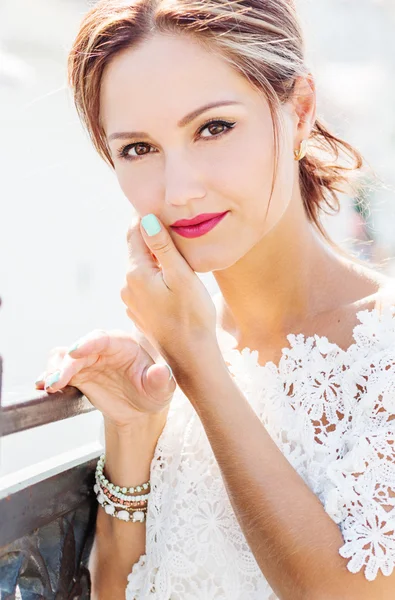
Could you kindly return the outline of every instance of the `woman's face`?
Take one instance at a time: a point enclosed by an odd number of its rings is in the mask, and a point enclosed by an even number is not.
[[[189,37],[158,34],[136,47],[123,51],[112,60],[105,70],[101,88],[101,118],[111,152],[117,177],[124,193],[140,216],[152,213],[158,216],[168,229],[176,246],[195,272],[204,272],[220,270],[230,267],[247,253],[279,222],[291,199],[296,171],[293,155],[295,126],[293,111],[284,108],[284,132],[280,146],[279,172],[267,215],[274,168],[273,124],[268,104],[263,95],[259,93],[223,59],[207,51]],[[170,226],[178,220],[189,219],[207,213],[227,213],[216,226],[199,237],[185,237]]]

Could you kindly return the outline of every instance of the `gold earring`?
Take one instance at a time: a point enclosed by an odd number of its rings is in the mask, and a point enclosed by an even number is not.
[[[307,151],[308,140],[306,139],[304,140],[302,140],[299,150],[294,150],[294,159],[297,161],[301,160],[306,155]]]

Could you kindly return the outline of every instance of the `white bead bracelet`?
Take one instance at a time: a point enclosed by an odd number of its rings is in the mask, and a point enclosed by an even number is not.
[[[104,495],[99,492],[97,499],[99,503],[104,509],[106,513],[114,517],[124,521],[140,522],[144,522],[146,518],[146,510],[141,510],[141,509],[133,511],[131,514],[123,508],[122,510],[116,510],[115,506],[109,504],[107,499]]]
[[[130,494],[148,489],[151,486],[149,481],[138,486],[132,487],[124,487],[118,486],[110,482],[104,475],[103,471],[105,460],[104,454],[99,457],[96,469],[94,490],[98,501],[104,509],[106,513],[123,521],[144,522],[147,509],[147,503],[150,493],[144,494],[137,496],[127,495],[126,492]]]
[[[126,494],[128,491],[131,495],[136,492],[141,492],[147,490],[150,486],[150,481],[144,483],[133,487],[119,486],[112,483],[105,477],[103,472],[105,461],[105,456],[104,454],[99,457],[96,469],[96,475],[103,485],[109,489],[113,493],[121,493]]]

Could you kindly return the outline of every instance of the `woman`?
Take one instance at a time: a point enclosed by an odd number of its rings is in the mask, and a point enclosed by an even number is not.
[[[344,189],[364,165],[358,152],[328,131],[316,116],[315,82],[304,61],[302,36],[292,0],[227,2],[222,0],[101,0],[85,16],[70,55],[70,78],[78,111],[98,152],[115,171],[119,184],[139,216],[128,232],[130,265],[121,297],[140,337],[116,331],[94,331],[69,350],[55,349],[39,386],[53,393],[67,385],[77,386],[104,415],[105,453],[98,463],[95,489],[100,505],[90,565],[94,598],[125,598],[165,600],[365,599],[393,599],[395,584],[395,338],[394,299],[391,280],[341,253],[330,241],[319,220],[323,211],[337,207],[336,191]],[[195,272],[213,272],[220,289],[215,305]],[[341,150],[355,162],[350,168],[340,163]]]

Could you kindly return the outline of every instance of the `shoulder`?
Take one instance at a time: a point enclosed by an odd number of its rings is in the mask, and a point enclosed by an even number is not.
[[[367,364],[377,364],[384,355],[393,356],[395,362],[395,287],[388,286],[383,289],[367,302],[358,307],[356,313],[357,322],[353,330],[353,337],[356,345],[352,347],[354,358],[358,358],[358,355],[366,357]]]
[[[380,313],[392,307],[395,307],[395,279],[391,277],[387,276],[380,276],[379,287],[377,294],[374,295],[375,299],[374,302],[375,304],[374,308]]]
[[[384,345],[395,344],[395,279],[386,277],[380,281],[380,285],[375,293],[360,300],[354,304],[357,324],[354,328],[353,334],[357,345],[363,346],[368,345],[375,349],[382,349]]]
[[[381,312],[391,306],[395,306],[395,278],[390,276],[375,269],[368,265],[356,269],[357,276],[354,280],[354,292],[357,299],[353,303],[357,310],[371,310],[375,309]]]
[[[389,279],[387,283],[375,296],[374,302],[357,312],[358,322],[354,329],[353,335],[355,342],[349,349],[348,357],[353,377],[353,381],[357,388],[356,395],[363,398],[361,409],[365,416],[372,417],[376,420],[378,411],[386,411],[391,414],[395,414],[395,281]]]

